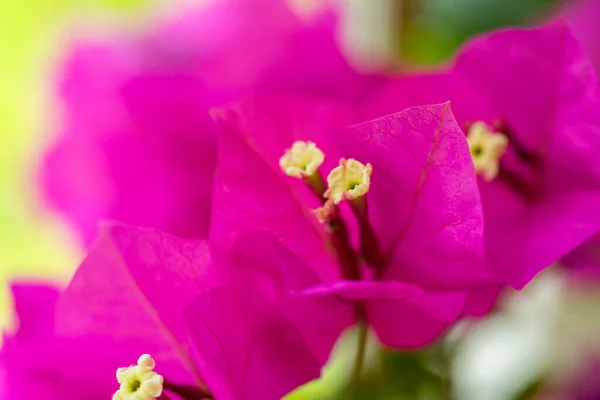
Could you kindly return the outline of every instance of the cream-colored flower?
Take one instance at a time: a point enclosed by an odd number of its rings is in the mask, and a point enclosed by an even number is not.
[[[474,165],[476,173],[481,176],[487,181],[493,180],[499,174],[499,160],[506,151],[508,143],[508,139],[503,133],[494,132],[488,125],[481,121],[477,121],[470,126],[468,131],[467,140]]]
[[[113,396],[113,400],[153,400],[161,396],[163,389],[163,377],[157,373],[153,371],[155,366],[155,362],[150,355],[144,354],[138,360],[137,365],[124,368],[118,368],[116,374],[117,379],[120,385],[119,390]]]
[[[324,197],[332,200],[335,204],[339,204],[342,200],[353,200],[364,195],[369,191],[370,185],[370,178],[372,171],[372,167],[370,163],[364,164],[354,159],[346,159],[342,158],[338,167],[334,168],[327,177],[328,188],[324,195]]]
[[[324,153],[318,148],[314,142],[295,141],[290,149],[286,149],[285,153],[280,159],[279,163],[281,168],[287,175],[298,178],[302,178],[313,175],[324,161]]]

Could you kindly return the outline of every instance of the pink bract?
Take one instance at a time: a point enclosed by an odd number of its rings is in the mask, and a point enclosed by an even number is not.
[[[484,234],[485,255],[495,271],[515,288],[521,288],[541,270],[571,251],[600,229],[600,215],[596,209],[600,196],[600,163],[597,155],[600,150],[600,94],[596,77],[590,62],[566,25],[559,21],[534,29],[506,29],[474,39],[463,48],[452,65],[440,73],[413,76],[395,80],[373,97],[368,115],[374,116],[412,105],[450,100],[459,125],[466,127],[468,123],[480,120],[492,125],[496,119],[501,120],[509,136],[509,149],[500,162],[501,176],[491,183],[479,180],[485,221]],[[512,179],[502,178],[502,170],[511,175]]]
[[[352,301],[365,300],[368,319],[383,342],[393,347],[410,348],[424,345],[432,341],[462,314],[471,290],[498,283],[483,258],[483,222],[478,188],[466,141],[451,112],[449,104],[416,107],[372,121],[344,128],[340,126],[360,117],[360,108],[351,109],[336,103],[311,99],[261,95],[227,109],[214,112],[222,128],[219,144],[211,239],[219,243],[232,243],[247,230],[267,229],[307,263],[325,283],[317,293],[335,293]],[[321,171],[326,171],[336,165],[341,155],[373,164],[372,190],[367,195],[370,218],[387,256],[387,265],[381,281],[351,282],[341,275],[327,231],[310,211],[319,205],[302,181],[286,176],[279,168],[278,159],[295,140],[313,140],[327,156]],[[388,318],[392,309],[395,318]]]

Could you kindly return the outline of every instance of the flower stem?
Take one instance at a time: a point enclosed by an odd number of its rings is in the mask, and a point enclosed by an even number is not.
[[[354,250],[349,243],[349,235],[348,230],[344,222],[339,215],[328,222],[328,229],[330,233],[331,244],[335,250],[337,260],[344,278],[357,281],[361,281],[359,262]]]
[[[361,320],[358,324],[357,350],[353,373],[352,378],[352,382],[355,383],[360,379],[361,374],[366,352],[367,339],[368,329],[368,325],[365,320]]]
[[[372,266],[379,277],[383,274],[386,264],[386,259],[382,251],[376,234],[370,223],[368,216],[367,200],[366,196],[364,196],[350,201],[350,206],[356,217],[359,224],[360,238],[360,248],[361,254],[369,265]]]
[[[311,190],[321,201],[323,204],[326,200],[324,194],[326,190],[326,185],[321,174],[317,171],[311,175],[304,178],[305,182]]]

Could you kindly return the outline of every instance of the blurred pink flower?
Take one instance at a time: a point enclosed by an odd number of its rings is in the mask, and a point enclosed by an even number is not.
[[[479,290],[497,283],[483,257],[483,218],[476,179],[467,144],[447,104],[417,107],[371,121],[345,128],[337,128],[360,118],[361,108],[312,99],[259,94],[232,107],[213,112],[220,125],[218,164],[215,179],[211,241],[230,244],[247,230],[267,229],[310,267],[325,283],[313,293],[329,293],[352,302],[364,302],[366,317],[384,344],[399,348],[412,348],[428,344],[464,313],[477,313],[488,308],[488,300],[480,298]],[[345,204],[340,204],[342,214],[327,225],[319,223],[311,211],[322,205],[304,180],[286,176],[280,168],[279,159],[290,145],[298,140],[314,142],[326,157],[320,171],[326,172],[338,165],[341,157],[349,157],[372,165],[372,181],[366,197],[367,210],[358,227]],[[361,260],[354,252],[361,231]]]
[[[294,388],[318,376],[340,331],[353,322],[352,307],[331,294],[303,294],[302,289],[320,283],[314,272],[265,231],[242,235],[232,248],[217,248],[210,252],[206,241],[179,239],[159,231],[116,225],[106,225],[70,284],[60,296],[54,288],[14,286],[16,308],[21,324],[17,335],[5,335],[5,344],[0,353],[0,361],[7,374],[3,383],[5,399],[106,399],[119,388],[115,375],[117,368],[129,366],[142,354],[150,354],[156,362],[156,371],[164,377],[164,390],[170,399],[277,400]],[[216,277],[222,268],[236,272],[225,286]],[[211,389],[212,396],[202,389],[204,383]]]
[[[500,161],[499,176],[491,181],[479,179],[485,222],[484,237],[485,253],[496,274],[503,277],[514,287],[521,288],[541,270],[559,259],[600,230],[600,214],[597,209],[600,199],[600,95],[592,66],[565,23],[557,22],[535,29],[506,29],[474,39],[463,48],[452,65],[442,72],[418,75],[396,80],[372,97],[372,116],[413,105],[450,100],[458,123],[466,129],[474,122],[481,121],[508,138],[508,149]]]
[[[64,105],[64,119],[60,135],[44,161],[42,172],[43,187],[49,203],[68,217],[88,242],[95,236],[97,220],[107,218],[137,225],[159,228],[185,237],[205,237],[209,230],[212,178],[215,162],[215,127],[208,114],[209,107],[222,104],[251,89],[278,89],[356,100],[377,78],[362,76],[350,67],[336,46],[335,35],[336,14],[327,8],[309,20],[301,20],[281,0],[222,0],[186,13],[157,27],[155,31],[141,38],[119,38],[110,43],[78,42],[70,51],[62,70],[59,88]]]

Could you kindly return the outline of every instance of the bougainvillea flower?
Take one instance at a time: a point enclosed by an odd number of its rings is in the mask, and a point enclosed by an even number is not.
[[[54,289],[15,287],[17,311],[21,320],[20,330],[15,336],[7,336],[0,360],[8,372],[6,386],[11,398],[27,399],[106,398],[152,400],[162,394],[170,399],[277,400],[294,388],[317,377],[339,333],[353,322],[352,306],[330,294],[303,293],[304,289],[322,284],[313,271],[275,239],[264,231],[240,236],[232,248],[210,251],[205,241],[180,239],[158,231],[117,225],[106,225],[70,284],[60,296]],[[223,271],[235,271],[235,277],[222,282]],[[407,287],[403,293],[404,297],[420,292]],[[192,324],[189,330],[186,319]]]
[[[260,94],[231,107],[213,111],[221,126],[211,237],[216,243],[230,243],[247,230],[267,229],[313,269],[324,283],[313,290],[315,294],[333,293],[364,308],[356,311],[372,325],[382,342],[392,347],[409,348],[425,345],[434,339],[463,313],[479,313],[479,290],[495,281],[483,255],[483,218],[476,178],[467,143],[447,104],[416,107],[375,120],[343,128],[334,128],[360,118],[360,109],[317,99]],[[423,295],[406,297],[406,286],[417,286]],[[331,171],[326,182],[321,172]]]
[[[441,73],[414,76],[395,80],[370,100],[372,116],[410,105],[450,100],[458,122],[466,132],[478,172],[485,221],[484,238],[485,253],[494,270],[518,289],[531,280],[538,272],[563,256],[600,230],[600,214],[596,211],[600,199],[600,162],[597,155],[600,151],[600,96],[593,68],[567,26],[560,21],[535,29],[506,29],[474,39],[463,48],[452,65]]]
[[[68,288],[59,296],[55,289],[15,286],[16,309],[21,326],[15,336],[7,336],[0,358],[3,366],[8,372],[4,384],[9,398],[30,399],[57,399],[74,398],[107,399],[119,389],[119,383],[135,382],[135,376],[121,374],[118,382],[115,375],[118,369],[134,365],[143,354],[151,354],[157,364],[157,371],[165,379],[164,390],[169,393],[188,392],[199,396],[202,392],[198,375],[187,349],[181,310],[198,292],[198,284],[209,261],[206,244],[202,242],[187,243],[153,231],[138,231],[121,226],[106,226],[75,275]],[[144,388],[144,381],[140,381],[140,388]],[[181,398],[169,394],[170,399]]]
[[[143,226],[156,227],[185,237],[206,237],[209,227],[211,191],[215,160],[215,127],[208,113],[209,107],[221,104],[252,88],[271,88],[355,99],[378,78],[362,76],[351,68],[336,46],[335,35],[336,14],[330,9],[323,9],[308,19],[299,18],[282,0],[224,0],[189,10],[159,26],[147,36],[123,38],[110,42],[79,42],[71,50],[61,71],[59,92],[65,107],[61,134],[46,159],[42,169],[44,190],[50,203],[68,217],[88,241],[95,236],[97,219],[107,218]]]

